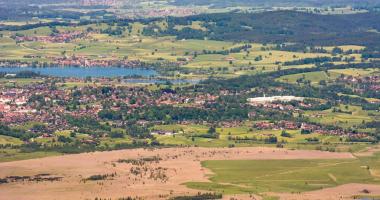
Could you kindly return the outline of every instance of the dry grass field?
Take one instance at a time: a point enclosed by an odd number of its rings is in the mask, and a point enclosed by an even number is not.
[[[202,167],[201,161],[210,160],[268,160],[279,159],[283,160],[296,159],[350,159],[354,157],[349,153],[338,153],[315,151],[278,149],[261,147],[252,147],[248,148],[177,148],[124,150],[107,152],[100,152],[60,156],[20,161],[0,163],[0,177],[17,176],[27,176],[34,177],[38,176],[57,177],[62,178],[57,181],[43,181],[27,180],[0,184],[0,199],[8,200],[31,199],[41,200],[54,199],[83,199],[108,198],[115,199],[130,196],[137,196],[147,199],[166,199],[171,196],[182,195],[190,195],[199,191],[187,188],[183,183],[190,182],[209,182],[208,178],[211,174],[209,170]],[[97,179],[95,175],[104,176]]]

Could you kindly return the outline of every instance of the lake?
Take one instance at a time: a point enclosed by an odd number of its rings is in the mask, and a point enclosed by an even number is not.
[[[151,69],[135,68],[130,68],[108,67],[93,67],[89,68],[81,67],[51,67],[43,68],[21,67],[0,67],[0,72],[15,73],[22,71],[31,71],[39,73],[42,75],[54,76],[59,77],[74,77],[78,78],[93,77],[114,77],[133,76],[137,76],[148,77],[157,75],[156,71]]]
[[[156,83],[160,84],[164,84],[168,82],[172,83],[173,84],[196,84],[200,82],[202,80],[200,79],[163,79],[151,78],[147,79],[137,78],[128,78],[123,81],[126,83],[139,83],[152,84],[156,84]]]

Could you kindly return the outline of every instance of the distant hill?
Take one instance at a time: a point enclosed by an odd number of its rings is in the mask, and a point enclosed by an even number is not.
[[[0,5],[17,5],[24,6],[32,4],[38,5],[45,4],[63,3],[68,3],[77,2],[74,0],[66,0],[68,1],[62,0],[0,0]]]
[[[175,5],[213,5],[216,7],[244,6],[270,6],[268,7],[276,6],[280,7],[281,6],[309,6],[316,7],[339,6],[360,6],[358,7],[367,6],[376,6],[380,5],[380,2],[377,0],[176,0],[172,3]]]
[[[254,41],[264,43],[276,43],[289,42],[302,43],[316,45],[333,45],[352,44],[370,46],[380,43],[380,13],[375,12],[347,15],[322,15],[291,11],[272,11],[274,12],[252,13],[229,13],[207,14],[179,18],[172,17],[168,19],[169,25],[169,29],[161,32],[163,34],[176,35],[181,39],[202,39],[205,37],[216,40],[241,41]],[[178,31],[173,28],[177,25],[186,25],[192,21],[201,21],[208,31],[192,30],[187,29]]]

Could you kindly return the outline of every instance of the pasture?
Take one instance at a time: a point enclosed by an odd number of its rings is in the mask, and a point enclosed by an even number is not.
[[[248,148],[173,148],[151,149],[135,149],[105,152],[98,152],[58,156],[13,162],[6,162],[0,163],[0,177],[15,176],[32,176],[38,174],[47,174],[62,177],[62,181],[48,182],[27,181],[0,185],[0,196],[5,196],[9,199],[32,199],[45,200],[53,198],[58,199],[82,199],[109,198],[116,199],[126,196],[140,197],[146,199],[158,199],[162,197],[168,198],[180,195],[191,195],[203,190],[187,188],[184,183],[191,181],[198,182],[206,182],[210,172],[203,168],[200,162],[210,160],[242,160],[241,163],[245,160],[258,160],[265,159],[269,160],[284,159],[327,159],[346,160],[353,157],[350,153],[337,153],[314,151],[305,151],[299,150],[291,151],[284,149],[280,149],[260,147]],[[80,180],[96,174],[115,174],[112,178],[108,179],[84,182]],[[136,160],[143,158],[149,158],[153,156],[161,158],[155,162],[144,162],[140,165],[120,161]],[[305,168],[309,162],[305,161]],[[142,168],[148,171],[137,170]],[[41,191],[35,194],[36,190]]]
[[[236,76],[246,74],[254,74],[260,72],[275,71],[281,68],[299,68],[314,67],[315,64],[282,66],[282,63],[308,58],[325,57],[333,57],[332,53],[315,53],[297,52],[274,50],[267,50],[275,46],[272,44],[266,44],[250,43],[252,47],[246,50],[235,53],[229,53],[225,55],[216,53],[213,51],[222,51],[232,49],[246,44],[247,43],[236,42],[205,40],[178,40],[173,36],[166,36],[160,37],[143,35],[143,30],[147,25],[136,22],[130,24],[121,35],[111,35],[101,32],[110,28],[114,30],[118,26],[113,26],[102,23],[78,26],[59,26],[55,28],[60,32],[73,31],[78,31],[85,32],[90,29],[95,30],[84,37],[76,39],[63,43],[32,41],[17,42],[11,37],[16,34],[26,36],[48,36],[52,34],[54,30],[48,27],[43,27],[21,31],[1,31],[0,48],[5,50],[0,53],[1,57],[5,60],[14,60],[30,62],[36,61],[50,63],[55,58],[65,56],[69,57],[74,56],[82,56],[91,59],[98,59],[102,60],[113,59],[122,59],[127,58],[131,60],[140,60],[148,63],[152,63],[165,61],[176,62],[179,60],[188,60],[181,64],[183,68],[192,72],[196,72],[200,70],[207,70],[218,76],[227,77]],[[177,26],[176,29],[182,29],[186,27],[199,30],[205,29],[200,22],[194,21],[192,24],[184,26]],[[358,50],[363,47],[350,45],[340,47],[345,50]],[[163,29],[168,25],[163,21],[154,23]],[[354,57],[360,61],[360,55],[350,54],[342,57]],[[322,76],[317,75],[315,81],[327,78]],[[285,77],[291,82],[295,77]],[[204,55],[204,51],[209,52]],[[330,47],[325,47],[329,50]]]
[[[211,170],[213,174],[209,179],[212,182],[190,182],[185,185],[191,188],[219,192],[227,194],[246,193],[262,194],[267,193],[295,193],[334,187],[345,184],[352,183],[380,184],[380,178],[378,175],[380,163],[380,155],[370,157],[361,157],[353,159],[327,160],[235,160],[231,161],[221,160],[203,161],[201,165]]]
[[[298,80],[311,82],[310,83],[311,85],[318,86],[321,80],[322,81],[331,82],[342,76],[363,77],[372,75],[379,72],[378,71],[377,69],[354,69],[350,68],[348,69],[340,69],[328,70],[327,72],[323,71],[311,72],[295,74],[283,76],[277,79],[279,81],[296,84]]]
[[[316,133],[306,134],[301,134],[301,130],[284,130],[291,135],[287,137],[282,136],[282,130],[260,130],[252,128],[252,122],[245,122],[247,123],[237,127],[220,127],[215,129],[218,134],[218,138],[205,138],[204,136],[209,128],[209,127],[201,125],[165,125],[155,126],[154,129],[169,132],[175,135],[155,135],[155,137],[162,145],[168,145],[210,147],[249,147],[262,146],[273,147],[277,145],[274,143],[265,143],[265,139],[273,136],[277,137],[277,141],[283,144],[283,148],[294,149],[303,149],[312,150],[319,149],[328,151],[347,152],[355,152],[365,148],[369,144],[361,143],[350,143],[345,141],[346,137],[335,136],[331,135],[324,135]],[[311,138],[319,140],[316,142],[308,142]],[[353,119],[351,123],[357,122],[359,124],[363,122]]]
[[[344,128],[346,128],[363,124],[363,123],[373,121],[375,116],[372,115],[370,116],[368,111],[363,110],[361,107],[357,106],[343,105],[339,105],[334,109],[334,108],[322,111],[308,111],[304,114],[309,117],[311,121],[316,122],[323,124],[330,125],[335,125]]]

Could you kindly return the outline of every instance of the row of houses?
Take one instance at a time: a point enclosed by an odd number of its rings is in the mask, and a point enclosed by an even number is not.
[[[17,42],[41,42],[60,43],[66,43],[76,39],[86,37],[87,33],[79,31],[68,31],[70,32],[66,32],[54,34],[47,36],[15,36],[16,43]]]
[[[319,125],[306,123],[299,123],[291,121],[283,121],[275,122],[261,121],[263,122],[258,122],[254,124],[254,128],[261,130],[300,130],[304,133],[306,134],[311,133],[316,133],[320,134],[325,135],[344,136],[343,135],[361,138],[365,137],[369,137],[367,133],[358,133],[354,132],[346,131],[340,128],[328,129]]]

